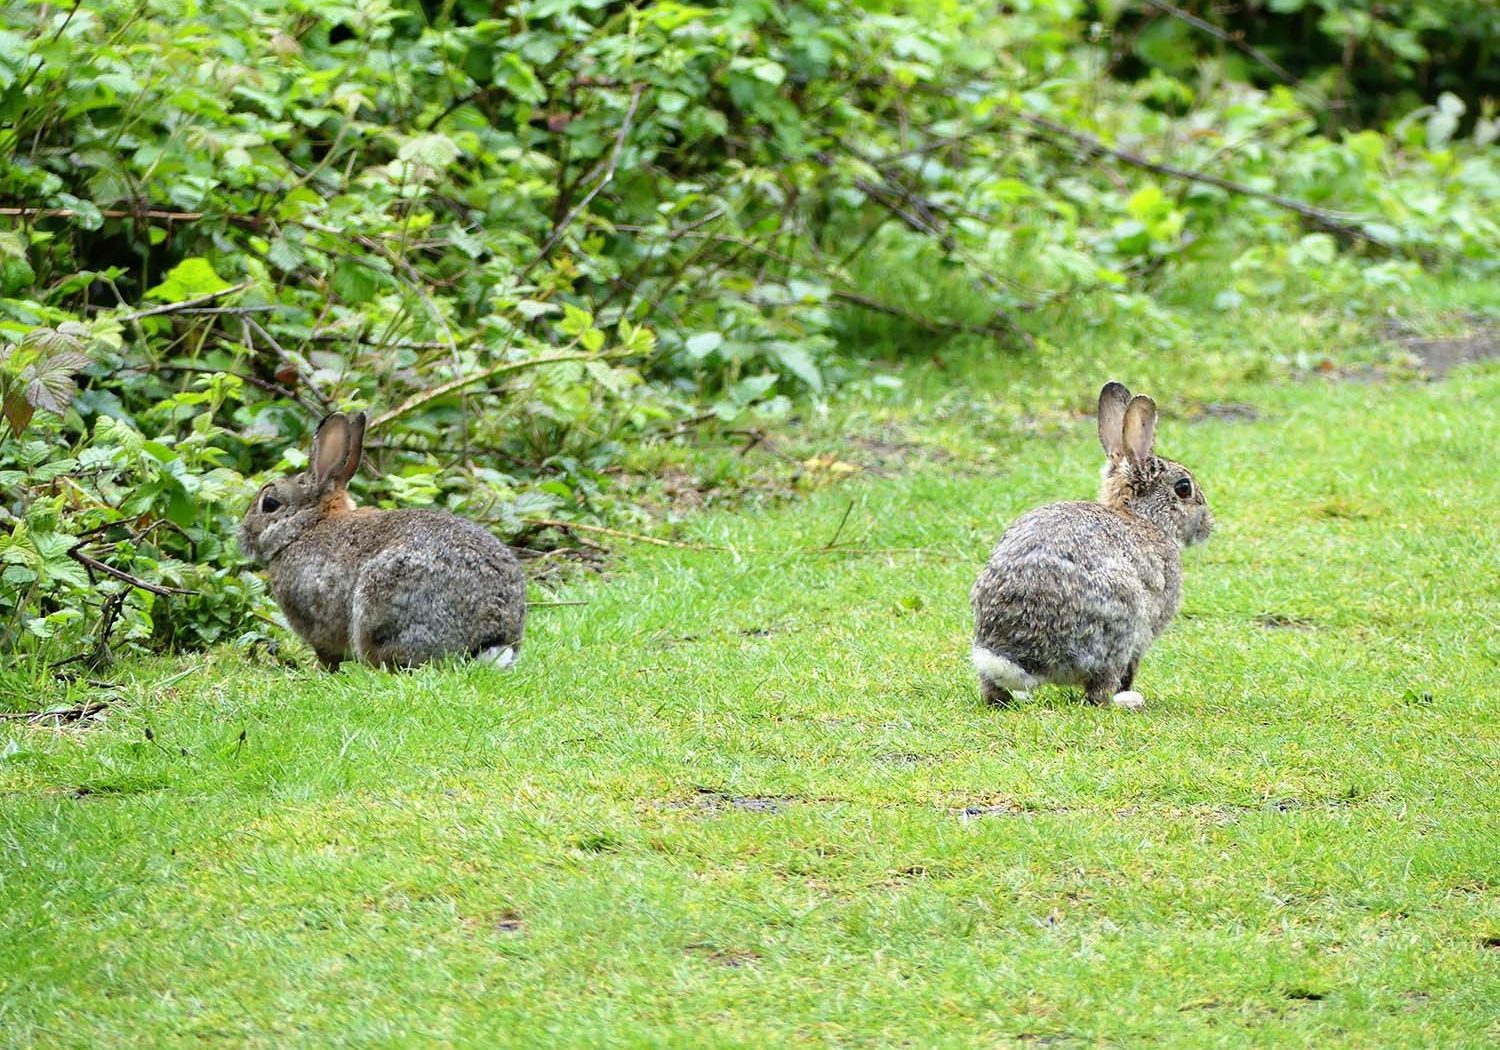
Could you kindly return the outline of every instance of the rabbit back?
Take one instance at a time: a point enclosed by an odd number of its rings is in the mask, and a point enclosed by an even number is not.
[[[1119,674],[1141,656],[1174,616],[1181,599],[1181,567],[1179,549],[1157,526],[1093,502],[1067,502],[1042,506],[1022,516],[1005,532],[973,587],[971,597],[975,615],[975,663],[982,666],[988,656],[997,657],[991,677],[1017,690],[1042,681],[1080,686],[1102,675]],[[1016,676],[1004,662],[1022,673]]]
[[[514,554],[483,527],[442,511],[417,509],[388,511],[358,509],[327,518],[272,563],[272,588],[292,627],[312,646],[326,665],[353,657],[383,667],[410,667],[448,655],[474,655],[507,665],[520,647],[526,608],[524,575]]]
[[[439,510],[400,510],[379,515],[379,548],[360,565],[351,603],[350,642],[356,657],[374,665],[408,667],[450,654],[480,656],[506,665],[514,658],[522,638],[526,606],[524,576],[512,551],[481,526]]]

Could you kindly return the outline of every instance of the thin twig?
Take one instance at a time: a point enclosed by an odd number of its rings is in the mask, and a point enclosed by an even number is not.
[[[1072,129],[1043,117],[1025,113],[1016,113],[1017,117],[1032,127],[1072,141],[1090,153],[1111,156],[1125,163],[1168,177],[1211,185],[1236,194],[1262,200],[1299,215],[1320,228],[1353,239],[1362,240],[1387,251],[1394,251],[1394,246],[1345,221],[1333,213],[1298,200],[1255,188],[1208,173],[1152,161],[1137,153],[1107,145],[1095,137]]]
[[[251,316],[243,316],[241,320],[245,327],[246,343],[252,350],[254,345],[249,335],[252,329],[266,342],[283,362],[293,368],[304,385],[310,390],[325,409],[331,406],[331,400],[318,386],[309,375],[303,377],[301,367],[260,322]]]
[[[854,507],[854,502],[852,499],[848,504],[837,528],[831,540],[824,545],[825,549],[831,549],[837,547],[839,538],[851,514]]]
[[[247,281],[224,289],[204,294],[193,298],[146,309],[119,316],[113,319],[122,322],[134,322],[147,317],[180,312],[243,291],[252,283]]]
[[[1149,5],[1233,47],[1254,60],[1290,84],[1302,90],[1321,104],[1326,101],[1321,93],[1281,65],[1264,52],[1245,41],[1239,34],[1231,33],[1163,0],[1145,0]]]
[[[549,364],[573,361],[601,361],[616,360],[628,355],[622,352],[603,354],[588,352],[567,352],[519,361],[503,362],[472,374],[429,389],[412,396],[400,405],[376,417],[368,426],[373,429],[402,416],[427,403],[503,373],[522,370]]]
[[[209,219],[221,219],[234,225],[258,229],[264,224],[264,220],[256,216],[228,213],[184,212],[150,207],[138,209],[100,209],[97,213],[106,218],[125,218],[150,219],[171,222],[193,222]],[[0,207],[0,216],[30,218],[71,218],[94,214],[68,208],[14,207]]]
[[[102,572],[139,588],[163,597],[174,595],[194,595],[195,591],[153,584],[113,567],[86,554],[77,546],[68,551],[69,556],[87,568]]]
[[[634,86],[629,107],[623,119],[612,151],[602,175],[586,195],[568,213],[557,225],[537,255],[520,274],[520,280],[524,282],[537,267],[548,258],[551,252],[569,227],[608,183],[613,179],[626,137],[634,118],[645,83],[639,83]]]

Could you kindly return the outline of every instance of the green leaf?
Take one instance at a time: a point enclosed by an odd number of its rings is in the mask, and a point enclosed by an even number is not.
[[[71,375],[89,364],[90,360],[85,354],[69,351],[64,351],[43,359],[30,367],[25,376],[30,378],[26,388],[26,398],[33,406],[59,414],[65,412],[76,393],[76,386]]]
[[[779,363],[814,391],[821,392],[823,385],[821,372],[807,351],[795,344],[783,343],[776,347],[775,356]]]
[[[401,147],[398,153],[398,158],[403,161],[420,163],[437,171],[445,171],[461,154],[460,149],[452,139],[443,134],[426,134],[410,140]]]
[[[209,260],[199,257],[188,257],[169,271],[164,281],[146,292],[146,297],[167,302],[178,302],[225,290],[232,286],[217,274]]]
[[[540,103],[546,99],[546,92],[530,67],[515,53],[508,53],[496,63],[494,74],[494,83],[522,101],[533,104]]]
[[[34,408],[30,402],[21,392],[17,391],[6,395],[0,409],[11,428],[13,434],[19,437],[29,424],[34,412]]]
[[[685,344],[686,351],[695,360],[702,360],[724,343],[722,333],[715,331],[697,333],[689,337]]]

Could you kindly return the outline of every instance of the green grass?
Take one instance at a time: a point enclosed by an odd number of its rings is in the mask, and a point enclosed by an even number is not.
[[[556,597],[588,604],[536,609],[521,666],[508,675],[462,666],[401,675],[288,669],[225,652],[126,666],[124,700],[92,728],[57,731],[4,723],[0,765],[0,1040],[10,1045],[914,1045],[1213,1045],[1490,1046],[1500,1037],[1500,520],[1500,368],[1481,365],[1437,383],[1275,382],[1232,353],[1226,325],[1223,351],[1174,367],[1149,347],[1048,361],[973,356],[909,370],[900,395],[845,405],[832,423],[786,438],[798,451],[870,456],[851,431],[904,441],[884,474],[817,486],[806,498],[749,512],[689,515],[675,535],[735,552],[632,547],[603,577],[574,580]],[[1196,468],[1220,521],[1210,545],[1188,552],[1185,611],[1143,664],[1144,715],[1091,708],[1061,689],[1011,711],[983,709],[967,666],[969,582],[1007,520],[1038,502],[1092,495],[1099,456],[1086,410],[1105,370],[1159,396],[1162,450]],[[1191,404],[1228,397],[1254,404],[1255,422],[1188,421]],[[786,555],[832,539],[925,553]]]

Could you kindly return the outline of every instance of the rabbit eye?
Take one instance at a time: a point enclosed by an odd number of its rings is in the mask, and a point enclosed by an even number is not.
[[[267,493],[262,496],[260,510],[264,513],[272,513],[282,506],[281,502],[273,494]]]
[[[1179,499],[1186,500],[1192,496],[1193,488],[1191,480],[1185,477],[1177,480],[1173,486],[1173,490],[1175,494]]]

